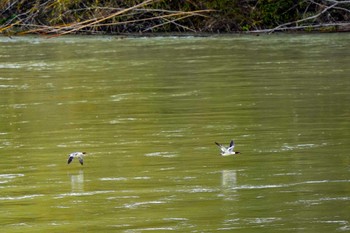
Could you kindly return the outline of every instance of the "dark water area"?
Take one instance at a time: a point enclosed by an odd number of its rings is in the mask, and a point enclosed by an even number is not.
[[[0,224],[4,232],[237,232],[349,232],[350,194],[350,107],[350,69],[349,36],[344,34],[233,36],[196,38],[192,37],[169,37],[116,39],[112,37],[63,37],[52,39],[33,37],[0,38]],[[215,141],[228,145],[231,139],[235,140],[235,149],[243,154],[222,157]],[[83,167],[76,159],[67,166],[68,154],[74,151],[87,151]]]

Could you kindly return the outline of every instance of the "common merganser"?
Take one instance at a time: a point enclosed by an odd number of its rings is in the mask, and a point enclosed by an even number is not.
[[[83,165],[83,156],[87,153],[85,152],[74,152],[70,154],[69,153],[68,164],[70,164],[75,157],[78,157],[80,164]]]
[[[233,140],[231,140],[229,147],[222,146],[222,145],[216,142],[215,143],[218,147],[219,145],[219,147],[221,151],[221,155],[224,156],[232,155],[236,154],[240,154],[240,152],[237,152],[233,151],[235,145]]]

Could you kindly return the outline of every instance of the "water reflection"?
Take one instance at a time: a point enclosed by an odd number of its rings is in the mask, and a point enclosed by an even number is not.
[[[302,230],[322,233],[349,230],[348,218],[350,197],[349,164],[349,110],[348,106],[350,81],[347,77],[349,72],[348,36],[333,35],[328,40],[324,35],[310,37],[288,36],[220,38],[127,39],[122,41],[99,39],[86,39],[78,37],[44,41],[34,44],[31,39],[13,40],[10,46],[0,38],[0,147],[1,151],[0,198],[0,217],[7,227],[2,232],[52,231],[57,232],[114,232],[119,230],[125,232],[157,231],[202,232],[232,231],[253,232],[259,230],[269,232]],[[83,148],[89,151],[99,151],[93,167],[46,165],[52,163],[52,157],[68,148]],[[217,152],[212,140],[229,140],[238,139],[246,155],[232,159],[212,156]],[[26,223],[33,229],[15,229],[17,223]]]
[[[71,192],[73,193],[84,192],[84,174],[83,170],[79,170],[79,172],[75,174],[69,174],[71,179]]]
[[[223,191],[222,196],[224,200],[230,200],[228,201],[236,200],[237,198],[237,175],[237,171],[235,170],[222,170],[221,185],[223,189]]]
[[[222,170],[222,187],[226,189],[231,189],[236,187],[237,179],[237,174],[236,170]]]

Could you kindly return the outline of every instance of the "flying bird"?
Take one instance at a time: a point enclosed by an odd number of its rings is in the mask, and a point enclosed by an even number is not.
[[[231,140],[229,147],[226,147],[216,142],[214,143],[220,148],[221,152],[221,155],[224,156],[232,155],[236,154],[240,154],[240,152],[237,152],[233,151],[235,145],[233,140]]]
[[[83,156],[87,153],[85,152],[74,152],[70,154],[69,153],[68,163],[69,165],[76,156],[78,158],[81,165],[83,165]]]

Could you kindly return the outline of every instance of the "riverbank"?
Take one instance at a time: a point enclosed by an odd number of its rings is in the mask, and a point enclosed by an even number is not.
[[[275,1],[262,0],[233,2],[228,0],[206,1],[193,0],[189,1],[167,1],[149,0],[137,1],[133,0],[125,1],[118,1],[104,0],[100,1],[64,0],[57,0],[26,2],[0,0],[0,33],[7,35],[42,34],[57,36],[68,34],[118,34],[122,35],[156,33],[265,33],[269,33],[281,31],[328,32],[350,31],[350,4],[345,1],[331,1],[325,0],[317,1],[307,0],[300,3],[294,3],[294,1]]]

